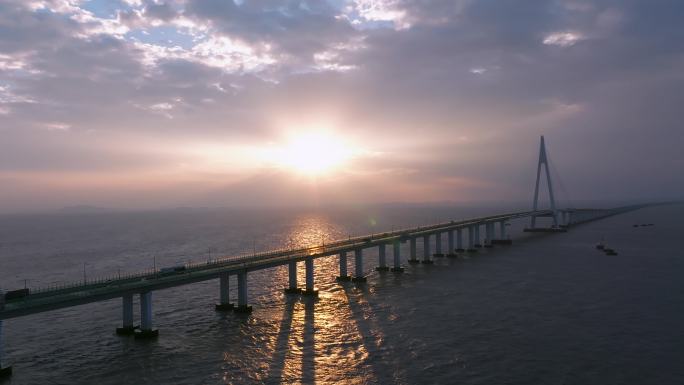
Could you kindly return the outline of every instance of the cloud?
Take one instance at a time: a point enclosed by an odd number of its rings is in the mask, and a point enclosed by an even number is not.
[[[574,45],[578,42],[584,38],[581,34],[573,32],[557,32],[548,35],[543,39],[543,44],[548,45],[554,45],[562,47],[569,47]]]
[[[525,198],[529,189],[526,171],[534,161],[528,151],[542,132],[554,146],[553,156],[569,185],[586,186],[601,182],[597,175],[616,174],[616,179],[597,194],[607,197],[656,196],[662,191],[684,194],[684,181],[657,170],[662,163],[681,164],[680,91],[684,77],[680,44],[684,37],[680,20],[684,7],[680,1],[500,0],[461,0],[250,1],[200,0],[168,1],[127,0],[110,9],[98,8],[97,2],[7,0],[0,3],[0,158],[3,172],[34,185],[53,171],[76,182],[83,175],[112,176],[122,191],[131,191],[118,174],[155,175],[151,191],[163,184],[192,185],[193,194],[216,188],[211,178],[241,179],[242,202],[257,194],[251,183],[263,175],[245,159],[239,176],[178,148],[206,148],[208,141],[222,148],[228,144],[250,148],[269,143],[282,132],[311,127],[331,127],[368,145],[369,151],[380,155],[355,161],[341,181],[367,186],[375,197],[447,200],[499,196]],[[625,169],[648,173],[648,186],[635,188]],[[276,191],[287,176],[263,180],[263,191]],[[362,200],[351,190],[338,187],[320,190],[341,200],[335,189]],[[283,202],[294,202],[300,189],[287,183],[292,192]],[[591,163],[605,161],[606,169],[591,171]],[[646,146],[653,157],[633,156],[643,152],[639,146]],[[168,202],[192,194],[188,187]],[[42,201],[60,205],[46,196]]]

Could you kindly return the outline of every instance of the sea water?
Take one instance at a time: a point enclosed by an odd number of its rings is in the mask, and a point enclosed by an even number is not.
[[[318,299],[284,295],[288,268],[282,267],[249,273],[249,302],[255,309],[248,317],[213,310],[218,297],[218,280],[153,292],[154,324],[161,334],[155,341],[140,341],[114,334],[121,321],[121,301],[117,299],[8,320],[4,323],[4,361],[15,368],[10,384],[222,384],[226,383],[481,384],[684,384],[684,257],[682,250],[684,205],[655,206],[577,226],[566,233],[522,235],[526,221],[514,221],[509,228],[513,243],[454,259],[438,258],[434,265],[407,265],[408,244],[401,245],[405,273],[375,272],[377,250],[365,250],[366,284],[337,283],[338,261],[335,256],[315,261],[315,278],[320,294]],[[505,211],[500,209],[440,207],[379,207],[319,210],[182,210],[77,214],[0,215],[0,287],[4,290],[44,286],[216,258],[225,255],[315,244],[351,236]],[[609,257],[594,247],[601,240],[619,253]],[[235,300],[235,280],[231,278],[232,296]],[[303,263],[298,272],[303,286]]]

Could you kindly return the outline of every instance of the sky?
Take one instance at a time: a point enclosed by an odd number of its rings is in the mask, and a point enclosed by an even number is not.
[[[137,0],[0,0],[0,212],[53,209],[76,205],[139,209],[187,206],[272,206],[337,204],[531,201],[540,134],[545,136],[559,201],[570,206],[587,201],[643,201],[681,199],[684,195],[684,22],[683,0]]]

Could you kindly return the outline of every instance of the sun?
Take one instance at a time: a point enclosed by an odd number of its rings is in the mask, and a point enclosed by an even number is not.
[[[329,132],[307,132],[291,136],[284,146],[275,152],[275,160],[277,164],[292,171],[305,175],[314,176],[328,173],[339,167],[352,158],[355,152],[353,146],[341,138]]]

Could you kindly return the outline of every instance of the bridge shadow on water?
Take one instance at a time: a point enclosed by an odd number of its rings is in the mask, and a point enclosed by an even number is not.
[[[269,384],[286,383],[292,382],[291,378],[296,371],[296,367],[290,364],[297,352],[301,353],[301,369],[300,379],[302,383],[315,383],[315,363],[316,359],[315,336],[315,320],[314,315],[316,299],[311,298],[291,297],[286,296],[285,303],[276,341],[268,368],[265,382]],[[303,317],[301,317],[301,336],[299,331],[300,311],[303,306]]]
[[[343,283],[339,289],[333,291],[333,295],[318,299],[296,296],[285,296],[285,302],[276,337],[265,375],[264,382],[268,384],[291,383],[342,382],[381,383],[402,383],[399,372],[386,358],[387,347],[381,328],[380,317],[384,310],[374,308],[367,299],[369,288],[364,284],[358,286],[350,283]],[[345,335],[343,330],[347,327],[337,322],[347,323],[353,333]],[[359,372],[364,373],[365,378],[359,379]],[[332,314],[315,314],[328,311]],[[342,353],[344,357],[335,356]],[[354,357],[350,363],[349,357]]]
[[[387,346],[380,327],[378,317],[385,312],[374,307],[368,297],[369,292],[369,288],[366,284],[356,285],[345,284],[343,289],[349,309],[351,318],[355,325],[363,346],[367,353],[366,363],[372,372],[372,378],[368,379],[364,383],[370,382],[375,383],[401,383],[406,382],[399,379],[400,375],[396,367],[388,363],[386,358]]]

